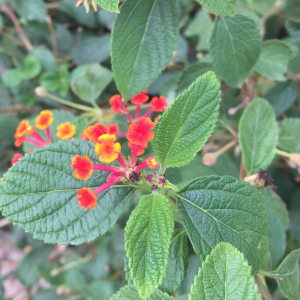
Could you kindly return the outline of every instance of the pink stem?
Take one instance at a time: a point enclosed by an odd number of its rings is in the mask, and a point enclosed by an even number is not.
[[[140,105],[137,105],[136,110],[136,117],[134,118],[138,119],[139,118],[140,110]]]
[[[46,146],[45,142],[44,144],[40,142],[34,141],[30,139],[26,138],[24,138],[24,141],[38,147],[42,147]]]
[[[50,127],[48,127],[44,130],[46,131],[47,141],[49,143],[51,143],[51,136],[50,131]]]
[[[121,154],[119,152],[117,160],[122,167],[127,168],[128,166],[128,165]]]
[[[139,147],[139,145],[133,145],[132,154],[130,164],[132,166],[134,166],[136,161],[138,151]]]
[[[96,195],[102,192],[107,189],[115,183],[104,183],[104,184],[100,186],[93,191],[94,194]]]
[[[41,143],[45,143],[45,141],[39,133],[35,132],[32,133],[28,135],[30,135],[30,136],[38,141],[43,142]]]
[[[115,172],[121,170],[121,169],[117,167],[109,166],[98,164],[94,164],[93,166],[93,170],[98,170],[111,172]]]
[[[138,166],[134,168],[134,171],[138,172],[148,167],[148,163],[146,161],[144,162]]]
[[[154,111],[152,108],[142,116],[145,118],[151,115]]]
[[[126,116],[127,116],[130,121],[133,122],[134,120],[134,119],[131,115],[131,114],[127,112]]]
[[[115,137],[120,137],[128,135],[128,131],[127,131],[123,133],[118,133],[114,134],[117,136]]]

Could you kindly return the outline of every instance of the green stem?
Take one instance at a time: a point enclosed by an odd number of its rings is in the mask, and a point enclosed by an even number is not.
[[[95,108],[90,107],[83,105],[78,104],[62,99],[47,92],[45,92],[44,96],[49,98],[61,104],[68,106],[85,111],[92,112],[94,112]]]
[[[276,147],[275,152],[275,153],[282,156],[287,157],[289,158],[291,155],[292,154],[278,149]]]
[[[263,283],[259,275],[257,274],[255,274],[254,277],[255,277],[255,281],[258,287],[258,289],[260,293],[263,297],[266,300],[273,300],[272,297],[269,292],[267,288]]]

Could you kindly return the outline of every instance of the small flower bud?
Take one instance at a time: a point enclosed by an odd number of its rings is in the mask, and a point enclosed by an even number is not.
[[[207,166],[211,166],[215,164],[217,160],[217,156],[213,153],[206,153],[203,157],[203,164]]]
[[[47,93],[46,89],[42,88],[44,87],[38,86],[40,87],[36,87],[35,90],[36,95],[40,97],[46,97]]]
[[[158,178],[158,185],[164,185],[166,183],[166,179],[164,178]]]
[[[296,165],[298,167],[300,167],[300,154],[298,153],[292,153],[290,156],[290,161]]]
[[[153,174],[149,174],[148,176],[147,174],[147,181],[151,184],[152,184],[154,176]]]

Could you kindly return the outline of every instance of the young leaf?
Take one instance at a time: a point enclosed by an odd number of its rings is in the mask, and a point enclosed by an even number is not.
[[[21,70],[17,69],[11,69],[4,73],[3,78],[3,82],[4,86],[12,88],[18,86],[22,81],[23,80],[23,76]]]
[[[278,131],[276,119],[273,109],[265,99],[257,98],[246,108],[240,120],[239,127],[239,140],[242,152],[244,164],[248,174],[253,174],[267,167],[273,159],[275,155],[275,148],[278,138]]]
[[[266,98],[274,108],[276,117],[280,116],[283,113],[294,103],[297,97],[298,90],[296,82],[289,80],[285,82],[279,83],[268,90],[264,96],[265,100]]]
[[[39,60],[34,57],[30,56],[28,58],[27,56],[23,62],[23,65],[21,69],[21,71],[23,79],[30,79],[35,77],[41,72],[42,68],[42,66]]]
[[[285,26],[290,35],[300,40],[300,21],[298,20],[285,20]]]
[[[168,264],[166,274],[160,287],[161,291],[171,294],[176,291],[186,277],[186,272],[188,265],[188,253],[186,232],[185,230],[175,229],[170,245],[169,254]]]
[[[118,7],[119,1],[117,0],[95,0],[96,3],[100,5],[99,6],[104,9],[112,12],[119,12]]]
[[[218,114],[220,98],[220,85],[213,72],[208,72],[194,82],[190,87],[177,97],[171,105],[159,119],[154,129],[155,136],[151,143],[156,157],[164,167],[180,167],[186,164],[193,159],[196,154],[205,143],[210,135],[216,123]]]
[[[87,187],[93,190],[105,182],[108,176],[107,172],[96,171],[88,181],[79,180],[74,177],[71,168],[71,160],[76,154],[89,156],[94,164],[100,162],[94,151],[94,144],[81,139],[74,139],[70,141],[62,141],[57,144],[51,144],[46,148],[36,149],[33,153],[29,153],[10,169],[0,182],[0,211],[12,222],[29,232],[33,233],[35,239],[43,239],[46,243],[77,244],[92,240],[104,233],[114,225],[133,193],[133,188],[111,188],[97,195],[97,204],[94,210],[80,208],[76,199],[78,190],[83,187]]]
[[[217,245],[216,247],[206,259],[199,270],[199,272],[195,279],[194,283],[191,287],[191,293],[189,296],[189,300],[197,300],[201,299],[210,300],[221,300],[225,299],[232,300],[236,299],[243,300],[260,300],[262,299],[258,292],[257,287],[255,283],[254,278],[251,274],[251,268],[248,263],[244,258],[243,254],[230,244],[224,242]]]
[[[219,17],[215,20],[214,28],[210,42],[211,43],[210,52],[214,68],[222,77],[227,84],[233,87],[240,87],[249,76],[253,67],[258,59],[261,49],[261,36],[258,27],[254,21],[244,16],[238,14],[233,17]]]
[[[94,102],[104,90],[111,81],[112,81],[113,77],[112,72],[106,68],[105,68],[98,64],[94,64],[86,69],[82,74],[75,78],[72,82],[72,90],[78,97],[84,101],[89,102]]]
[[[300,248],[291,252],[283,261],[275,271],[267,272],[263,272],[265,276],[272,277],[270,278],[275,278],[278,284],[280,290],[283,295],[289,300],[300,300],[299,273],[299,268],[298,263],[300,255]]]
[[[125,100],[129,100],[134,96],[147,88],[162,71],[170,61],[178,36],[178,16],[177,1],[173,0],[127,0],[121,7],[121,12],[117,17],[113,27],[111,48],[112,66],[114,76],[118,89]]]
[[[166,269],[168,261],[168,249],[173,230],[173,222],[171,206],[169,200],[163,195],[155,193],[150,195],[143,196],[135,209],[131,214],[125,229],[125,238],[126,242],[125,246],[129,260],[129,267],[131,271],[131,275],[135,285],[138,289],[142,299],[146,299],[162,281],[166,273]]]
[[[300,119],[296,118],[286,118],[282,121],[282,125],[281,128],[279,132],[278,142],[278,146],[284,150],[289,151],[294,153],[298,153],[300,149]]]
[[[207,8],[207,9],[213,13],[218,15],[233,16],[235,12],[236,0],[196,0],[202,5]]]
[[[263,43],[261,53],[256,63],[255,67],[255,71],[264,76],[277,81],[285,81],[284,73],[287,71],[288,65],[289,60],[294,57],[294,52],[291,47],[287,44],[283,42],[273,40],[275,41],[268,41]]]
[[[229,176],[209,176],[196,179],[191,182],[182,189],[176,197],[179,211],[181,217],[195,251],[203,261],[206,257],[217,244],[224,241],[230,243],[243,253],[254,271],[260,270],[266,266],[268,251],[268,237],[267,239],[268,226],[264,200],[261,193],[256,188],[245,182]]]
[[[126,285],[128,286],[123,287],[114,295],[109,299],[112,300],[142,300],[142,299],[139,294],[138,291],[135,286],[131,285]],[[147,300],[173,300],[174,298],[158,290],[152,293]]]

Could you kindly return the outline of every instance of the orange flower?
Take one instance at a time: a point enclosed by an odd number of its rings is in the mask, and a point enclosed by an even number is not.
[[[159,96],[161,97],[155,97],[151,100],[150,104],[153,110],[157,112],[164,112],[168,105],[167,100],[164,96]]]
[[[16,140],[17,139],[24,137],[25,134],[30,134],[35,132],[35,127],[29,125],[29,121],[27,120],[23,120],[19,125],[14,136]]]
[[[70,122],[68,122],[60,124],[57,128],[58,131],[56,135],[63,140],[69,139],[75,134],[76,130],[76,125],[71,125]]]
[[[89,140],[87,136],[84,134],[80,134],[79,138],[82,139],[86,140],[87,142]]]
[[[76,198],[79,203],[79,206],[84,208],[86,211],[89,206],[90,206],[90,209],[93,210],[97,204],[97,199],[95,194],[89,189],[85,187],[77,191],[77,195],[82,197],[78,197]]]
[[[122,95],[115,95],[111,97],[109,101],[109,104],[112,105],[111,110],[116,113],[125,114],[127,113],[127,102],[126,104],[121,96]]]
[[[76,170],[74,173],[74,177],[78,179],[84,179],[85,181],[90,178],[93,173],[93,163],[92,165],[91,160],[88,156],[84,155],[83,154],[83,158],[82,158],[77,154],[73,159],[72,157],[72,162],[71,169],[73,170],[77,169]]]
[[[118,158],[118,154],[119,154],[121,150],[121,146],[119,142],[115,143],[114,142],[116,139],[116,135],[105,134],[101,136],[98,139],[100,143],[96,143],[95,147],[95,151],[98,156],[99,154],[99,161],[107,163],[111,163],[113,161]]]
[[[15,143],[14,143],[16,147],[20,147],[22,144],[25,138],[23,137],[19,137],[21,138],[16,138]]]
[[[15,154],[14,155],[14,156],[11,161],[12,164],[14,164],[18,162],[21,157],[22,159],[23,155],[18,153],[17,153]]]
[[[145,152],[145,150],[143,149],[147,148],[148,145],[146,141],[146,143],[142,145],[139,145],[138,152],[137,151],[137,156],[143,155]],[[129,148],[133,148],[134,144],[133,144],[129,142],[128,143]]]
[[[158,120],[161,115],[158,115],[154,120],[154,122],[157,122]]]
[[[49,127],[53,122],[54,118],[52,117],[53,113],[48,110],[44,110],[46,111],[41,111],[40,115],[36,117],[36,127],[40,129],[45,129]]]
[[[106,124],[105,127],[99,123],[96,123],[95,125],[87,127],[88,128],[84,131],[85,133],[85,134],[89,140],[95,143],[99,143],[98,142],[99,137],[107,133],[111,134],[113,135],[117,133],[119,129],[119,125],[115,124],[112,125]]]
[[[149,98],[148,94],[147,96],[146,93],[147,95],[147,90],[146,90],[142,91],[142,92],[131,99],[131,102],[137,105],[140,105],[146,102]]]
[[[154,128],[155,124],[148,118],[140,117],[138,120],[138,124],[134,123],[130,124],[129,129],[129,134],[127,135],[127,139],[128,139],[130,143],[137,145],[143,145],[148,142],[149,142],[154,138],[155,134],[150,130]]]
[[[146,159],[146,161],[148,165],[150,168],[151,169],[156,169],[159,165],[154,156],[150,156],[150,157]]]

